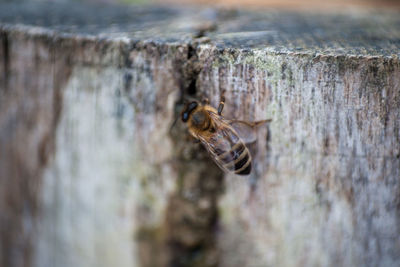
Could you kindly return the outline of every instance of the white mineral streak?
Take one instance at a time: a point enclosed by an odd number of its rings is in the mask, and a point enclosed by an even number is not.
[[[64,92],[63,110],[57,131],[56,152],[52,164],[45,172],[43,190],[43,219],[39,224],[36,266],[134,266],[135,260],[132,256],[135,248],[132,240],[135,224],[131,218],[134,216],[132,204],[140,189],[134,177],[135,173],[132,168],[135,158],[133,141],[134,127],[134,112],[123,100],[115,95],[116,89],[121,87],[121,74],[113,70],[104,70],[99,73],[89,68],[76,68]],[[120,105],[126,107],[125,116],[119,119],[115,116]]]
[[[147,226],[160,223],[163,218],[163,209],[167,202],[168,191],[172,186],[167,179],[160,181],[160,177],[167,176],[170,170],[166,167],[153,171],[146,162],[155,163],[167,155],[154,154],[150,159],[144,158],[138,144],[151,145],[149,140],[157,144],[161,138],[155,136],[157,119],[138,117],[143,115],[137,113],[124,92],[123,83],[125,71],[114,68],[98,69],[91,67],[76,67],[67,86],[64,90],[63,108],[57,131],[56,153],[45,172],[42,191],[42,206],[43,214],[39,223],[35,255],[37,267],[102,266],[139,266],[135,241],[135,233],[139,224],[146,220]],[[130,89],[138,94],[143,93],[140,83],[133,83]],[[146,78],[130,70],[135,77],[143,83],[149,82]],[[155,91],[151,83],[144,85],[150,93]],[[168,148],[169,143],[163,139],[163,146]],[[149,179],[145,181],[143,177],[154,177],[153,181]],[[144,120],[142,125],[136,121]],[[140,210],[147,210],[145,214]]]

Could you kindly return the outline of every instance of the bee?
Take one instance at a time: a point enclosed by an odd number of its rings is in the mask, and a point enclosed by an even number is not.
[[[252,167],[252,158],[249,150],[246,144],[253,143],[256,139],[256,134],[255,130],[256,126],[272,121],[266,120],[255,122],[249,122],[237,120],[228,120],[221,115],[226,101],[223,93],[217,110],[209,104],[208,99],[204,99],[202,103],[195,101],[188,103],[181,112],[181,120],[188,125],[188,130],[191,135],[202,143],[215,163],[224,171],[234,173],[238,175],[250,175]]]

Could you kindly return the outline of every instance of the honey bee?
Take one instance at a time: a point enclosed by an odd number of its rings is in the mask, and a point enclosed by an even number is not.
[[[222,115],[225,99],[224,94],[222,94],[220,103],[217,109],[209,105],[208,99],[204,99],[202,104],[197,101],[193,101],[187,104],[181,113],[181,118],[184,123],[187,123],[189,132],[193,137],[201,142],[217,165],[223,170],[227,172],[232,172],[238,175],[250,175],[252,167],[252,157],[246,145],[255,141],[256,137],[255,127],[265,123],[270,122],[270,120],[266,120],[255,122],[249,122],[237,120],[231,120],[225,119]]]

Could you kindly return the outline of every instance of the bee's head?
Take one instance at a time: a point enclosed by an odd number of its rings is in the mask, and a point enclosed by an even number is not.
[[[194,101],[187,104],[186,105],[181,114],[181,117],[182,121],[186,123],[188,120],[191,113],[197,108],[198,104],[198,102]]]

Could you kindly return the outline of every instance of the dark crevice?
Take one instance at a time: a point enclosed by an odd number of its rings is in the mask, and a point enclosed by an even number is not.
[[[206,33],[214,31],[218,28],[215,23],[207,23],[196,29],[198,30],[194,37],[193,41],[188,45],[187,57],[187,61],[184,68],[183,73],[183,77],[185,81],[185,85],[181,93],[182,93],[183,99],[187,95],[194,98],[197,94],[197,78],[201,70],[201,65],[199,61],[197,53],[197,49],[198,45],[204,42],[209,42],[205,39]]]
[[[197,57],[196,53],[196,49],[192,46],[194,45],[189,45],[188,48],[188,57],[189,61],[192,57]]]
[[[195,97],[197,92],[196,81],[197,83],[197,78],[200,72],[200,68],[196,51],[197,50],[197,46],[190,44],[188,47],[188,59],[183,72],[184,78],[186,80],[185,85],[186,85],[183,91],[183,96],[187,95],[191,97]]]
[[[190,83],[186,91],[188,95],[193,96],[195,96],[197,91],[196,85],[197,77],[194,77],[190,82]]]
[[[175,152],[175,162],[174,167],[178,173],[177,186],[176,192],[170,196],[166,212],[165,229],[166,234],[167,258],[166,266],[181,267],[217,267],[219,260],[216,236],[216,231],[219,219],[218,206],[218,199],[223,191],[223,173],[213,162],[201,144],[195,144],[188,138],[189,134],[186,125],[180,122],[174,128],[170,134]],[[181,99],[177,100],[175,117],[179,116],[183,104],[186,100],[198,97],[199,76],[202,66],[197,53],[197,43],[192,43],[187,48],[187,60],[181,66]]]
[[[8,88],[9,70],[10,55],[9,46],[9,42],[8,35],[6,32],[2,32],[1,35],[3,59],[3,71],[4,69],[3,75],[4,87],[5,89]]]

